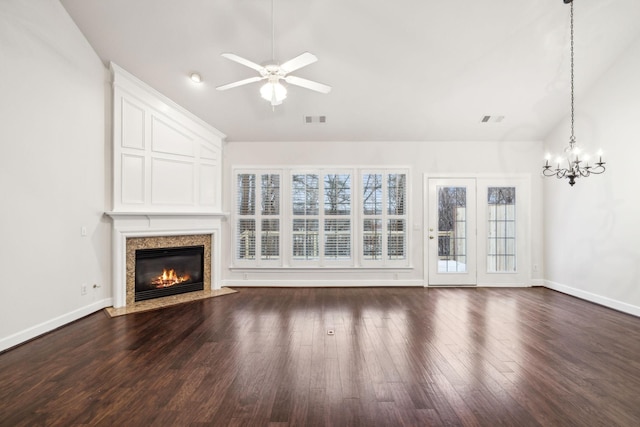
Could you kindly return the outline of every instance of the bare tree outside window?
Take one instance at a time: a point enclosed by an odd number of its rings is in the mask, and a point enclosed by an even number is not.
[[[294,219],[292,224],[293,228],[293,258],[299,260],[319,259],[319,231],[318,226],[319,204],[319,176],[316,174],[294,174],[292,177],[292,204]],[[304,217],[304,219],[298,219],[295,217]]]
[[[280,219],[275,217],[280,214],[280,174],[263,174],[261,177],[261,213],[263,217],[261,221],[261,259],[268,260],[279,259],[280,255]]]
[[[325,216],[324,223],[324,252],[325,258],[340,259],[349,259],[351,256],[351,222],[350,218],[343,218],[351,213],[351,176],[348,174],[328,174],[324,176],[324,212]]]
[[[382,237],[383,233],[382,226],[382,218],[381,220],[383,201],[383,183],[382,174],[364,174],[362,179],[363,187],[363,214],[365,219],[363,221],[363,258],[366,260],[377,260],[382,259]]]

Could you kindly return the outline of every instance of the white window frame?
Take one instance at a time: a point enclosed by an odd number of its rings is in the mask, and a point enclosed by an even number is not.
[[[411,235],[410,231],[411,201],[411,175],[409,167],[374,167],[360,168],[351,166],[329,167],[280,167],[270,168],[243,166],[232,169],[233,192],[231,222],[233,241],[232,268],[250,269],[255,268],[350,268],[382,269],[395,268],[409,268],[411,264]],[[350,175],[351,188],[350,215],[336,215],[335,219],[348,219],[350,223],[350,259],[337,259],[325,256],[324,237],[325,220],[335,217],[324,213],[325,194],[324,181],[325,175],[346,174]],[[382,245],[384,249],[381,259],[365,260],[363,252],[363,229],[365,217],[363,210],[363,186],[362,179],[365,174],[381,174],[383,178],[383,202],[381,219],[383,223]],[[256,212],[251,216],[256,222],[256,254],[254,260],[238,259],[238,234],[239,219],[248,217],[239,215],[238,178],[242,174],[256,174]],[[293,259],[293,219],[318,218],[319,254],[318,259],[306,260]],[[310,174],[318,175],[319,184],[318,199],[318,216],[299,216],[293,214],[293,175]],[[266,217],[261,216],[261,177],[266,174],[280,174],[280,207],[279,215]],[[279,259],[261,260],[261,219],[279,219]],[[389,215],[388,210],[388,174],[402,174],[406,175],[405,192],[404,215]],[[401,219],[405,221],[405,257],[401,259],[388,259],[388,221],[392,219]]]
[[[281,265],[284,256],[283,251],[282,235],[283,223],[283,207],[282,203],[283,191],[283,171],[278,169],[266,169],[251,168],[235,170],[233,176],[234,182],[233,195],[233,222],[232,226],[233,232],[233,264],[245,267],[277,267]],[[262,175],[278,175],[280,178],[279,213],[276,215],[264,215],[262,212]],[[249,215],[240,215],[238,203],[238,177],[245,174],[256,176],[256,182],[255,209],[253,214]],[[279,221],[279,229],[280,231],[278,248],[279,252],[279,257],[274,259],[262,259],[262,220],[271,219]],[[238,257],[239,247],[238,224],[241,219],[251,219],[255,221],[255,254],[254,259],[242,259]]]
[[[381,220],[382,232],[382,251],[380,259],[366,259],[362,249],[359,254],[361,265],[369,267],[405,267],[410,265],[410,247],[409,218],[411,194],[410,187],[410,176],[409,169],[399,168],[372,168],[372,169],[361,169],[358,178],[360,203],[358,207],[361,218],[358,222],[359,242],[360,246],[363,246],[364,234],[364,221],[367,219],[377,219]],[[363,181],[365,175],[382,175],[382,207],[380,215],[365,215],[363,211],[364,203],[363,197],[364,187]],[[388,179],[389,175],[396,175],[399,174],[405,174],[405,195],[404,214],[400,215],[388,213],[389,195],[389,190]],[[388,226],[390,220],[404,220],[404,258],[398,259],[394,259],[390,258],[388,240],[390,232]]]
[[[289,243],[291,246],[285,249],[290,257],[289,262],[291,266],[305,266],[320,267],[335,266],[345,267],[354,266],[354,254],[353,250],[354,234],[354,224],[353,215],[354,203],[353,199],[355,170],[343,168],[329,169],[296,169],[292,168],[289,172],[289,176],[288,180],[291,187],[287,195],[289,203],[288,211],[291,215],[291,219],[287,221],[287,225],[292,234]],[[339,215],[333,216],[325,214],[324,203],[326,194],[324,184],[326,175],[349,175],[351,184],[349,215]],[[303,215],[299,216],[293,214],[292,198],[293,194],[293,179],[295,175],[318,175],[318,211],[317,215]],[[317,259],[293,259],[293,221],[297,219],[310,219],[318,221],[318,239],[319,251]],[[350,255],[348,259],[336,259],[326,256],[325,251],[325,240],[326,236],[325,227],[325,221],[328,219],[348,219],[350,222]]]

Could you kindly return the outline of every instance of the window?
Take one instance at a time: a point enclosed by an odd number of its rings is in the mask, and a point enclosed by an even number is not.
[[[488,225],[487,240],[487,272],[504,272],[509,273],[516,272],[516,187],[488,187],[488,195],[487,205],[488,212],[487,219]]]
[[[237,212],[238,216],[237,239],[237,259],[244,260],[251,260],[255,259],[255,254],[256,244],[255,240],[256,222],[255,216],[256,196],[256,174],[242,174],[237,177],[238,182],[237,191]]]
[[[280,213],[280,175],[276,174],[263,174],[260,176],[261,188],[261,222],[260,226],[261,238],[261,249],[260,251],[262,260],[272,260],[280,258],[280,246],[279,241],[280,221],[279,217]]]
[[[363,173],[362,178],[362,214],[363,218],[362,225],[362,253],[363,261],[378,261],[407,260],[407,247],[406,242],[407,238],[406,227],[407,223],[406,198],[407,191],[406,186],[407,177],[406,173]]]
[[[293,218],[292,224],[293,230],[292,238],[293,260],[318,260],[320,256],[319,239],[319,178],[317,174],[296,174],[292,176],[292,196]]]
[[[407,171],[403,170],[399,172],[383,170],[361,172],[354,168],[334,170],[323,170],[236,171],[236,201],[234,225],[236,238],[235,263],[248,267],[312,266],[317,267],[343,266],[360,267],[407,266]]]
[[[347,172],[333,173],[317,172],[319,173],[292,173],[292,194],[291,198],[293,219],[292,224],[292,261],[319,261],[320,266],[330,262],[343,262],[351,260],[351,174]]]
[[[351,176],[348,174],[328,174],[324,176],[324,229],[325,233],[324,238],[324,255],[326,259],[339,260],[351,260]]]
[[[257,256],[261,261],[280,260],[280,174],[266,173],[261,174],[249,173],[242,173],[237,175],[236,242],[236,260],[243,261],[256,261]]]

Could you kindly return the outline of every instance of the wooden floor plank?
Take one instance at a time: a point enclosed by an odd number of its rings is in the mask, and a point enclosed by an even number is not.
[[[640,319],[543,288],[510,289],[506,288],[242,288],[232,295],[113,318],[99,312],[0,354],[0,426],[141,425],[337,426],[502,425],[511,426],[640,425]]]

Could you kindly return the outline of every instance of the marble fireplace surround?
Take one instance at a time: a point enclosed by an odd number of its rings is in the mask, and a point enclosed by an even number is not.
[[[130,307],[135,304],[134,299],[134,274],[133,270],[135,249],[162,247],[171,247],[203,244],[205,248],[205,290],[213,290],[220,289],[220,234],[222,214],[194,213],[131,213],[107,212],[113,222],[112,246],[113,266],[113,285],[112,292],[114,308]]]

